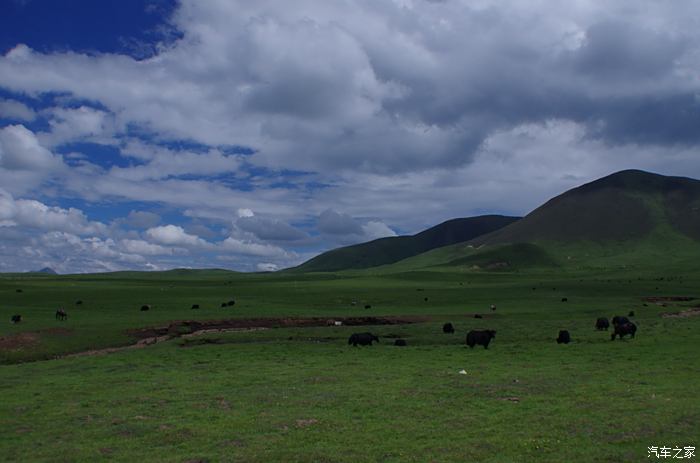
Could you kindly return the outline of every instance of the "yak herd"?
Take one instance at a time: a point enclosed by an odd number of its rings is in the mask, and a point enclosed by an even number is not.
[[[634,339],[637,328],[626,316],[613,316],[612,321],[614,331],[610,339],[613,340],[618,336],[621,341],[625,335],[629,335]],[[467,333],[466,340],[466,344],[471,348],[477,345],[481,345],[487,350],[489,343],[495,338],[496,330],[472,330]],[[379,342],[379,338],[371,333],[367,332],[363,333],[353,333],[348,340],[348,345],[359,346],[372,345],[372,342]],[[559,344],[568,344],[571,340],[570,333],[566,330],[560,330],[556,342]],[[606,317],[601,317],[596,320],[595,327],[598,330],[608,330],[610,323]],[[443,325],[442,330],[444,334],[451,334],[455,333],[455,329],[452,323],[448,322]],[[406,340],[402,339],[395,339],[394,346],[407,346]],[[634,316],[634,312],[630,311],[629,316]]]
[[[613,332],[611,336],[612,341],[617,337],[621,340],[626,336],[635,337],[637,326],[627,318],[635,316],[634,311],[630,311],[627,316],[616,315],[612,318]],[[472,330],[467,333],[466,344],[471,348],[479,344],[487,350],[489,343],[495,338],[496,330]],[[348,338],[348,344],[355,346],[371,346],[373,342],[379,342],[378,336],[368,332],[354,333]],[[610,321],[604,317],[598,317],[595,323],[595,329],[601,331],[610,329]],[[556,342],[560,344],[568,344],[571,340],[570,333],[566,330],[560,330]],[[67,321],[68,315],[64,308],[59,308],[54,315],[57,321]],[[442,329],[444,334],[454,334],[455,330],[453,324],[448,322],[443,325]],[[409,345],[405,339],[396,339],[393,345],[403,347]],[[11,323],[15,324],[22,322],[22,315],[16,314],[11,317]],[[221,307],[230,307],[236,304],[234,299],[221,303]],[[148,303],[140,307],[140,311],[148,311],[152,308]],[[200,309],[199,304],[193,304],[190,309]],[[496,304],[490,306],[491,311],[496,311]],[[75,305],[82,305],[83,301],[78,299]],[[474,318],[483,318],[482,315],[476,314]],[[365,309],[371,308],[370,304],[366,304]],[[357,304],[354,300],[352,305]]]

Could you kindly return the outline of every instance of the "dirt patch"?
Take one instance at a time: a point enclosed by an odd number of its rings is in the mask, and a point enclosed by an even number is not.
[[[34,331],[30,331],[13,334],[8,336],[0,337],[0,350],[15,351],[36,345],[41,339],[42,335],[56,335],[65,336],[73,334],[73,329],[56,327],[58,328],[51,328]]]
[[[661,302],[684,302],[691,301],[696,299],[695,297],[687,296],[651,296],[649,297],[643,297],[642,300],[648,302],[656,303]]]
[[[303,428],[311,426],[318,423],[318,419],[297,419],[296,422],[296,427],[299,428]]]
[[[139,339],[144,339],[167,335],[174,337],[187,336],[200,332],[218,332],[232,330],[247,330],[273,328],[311,327],[332,326],[386,325],[400,325],[430,321],[429,317],[412,316],[374,317],[344,317],[324,318],[320,317],[306,318],[262,318],[240,319],[210,320],[203,321],[189,320],[171,322],[168,326],[147,328],[131,330],[129,334]],[[340,325],[335,324],[340,321]]]
[[[40,336],[38,332],[24,332],[8,336],[0,337],[0,350],[16,351],[24,348],[33,346],[39,342]]]
[[[692,308],[677,312],[662,313],[661,316],[663,318],[685,318],[695,316],[700,316],[700,306]]]
[[[323,318],[319,317],[309,318],[264,318],[213,320],[201,321],[193,320],[175,321],[166,326],[129,330],[127,333],[139,340],[133,345],[92,350],[65,355],[57,358],[65,358],[100,355],[118,352],[125,350],[142,348],[175,338],[189,338],[205,334],[235,331],[252,331],[272,328],[295,327],[348,326],[371,325],[398,325],[425,322],[430,320],[430,317],[420,316],[398,316],[394,317],[355,317]],[[186,344],[187,347],[203,344],[218,344],[223,342],[218,339],[201,338],[203,339],[191,340]],[[52,330],[60,330],[65,328],[52,328]],[[341,322],[339,326],[335,324]]]

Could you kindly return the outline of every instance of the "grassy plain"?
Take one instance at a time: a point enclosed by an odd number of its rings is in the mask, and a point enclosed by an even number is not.
[[[662,318],[659,313],[681,311],[700,304],[700,300],[667,303],[665,307],[641,299],[650,296],[700,295],[700,273],[693,260],[629,262],[614,267],[602,256],[592,264],[484,271],[465,266],[404,266],[328,274],[241,274],[214,271],[68,276],[3,275],[0,279],[0,397],[0,450],[4,461],[248,461],[253,462],[450,461],[528,462],[647,461],[647,446],[697,446],[700,442],[700,355],[700,317]],[[334,316],[429,315],[427,323],[362,327],[283,328],[179,338],[148,347],[103,355],[44,360],[74,352],[133,343],[127,329],[163,325],[173,320],[261,317]],[[610,333],[593,330],[595,317],[625,314],[632,309],[639,328],[636,339],[610,342]],[[465,332],[481,327],[498,330],[490,349],[464,347]],[[346,339],[354,331],[373,331],[382,341],[373,347],[351,348]],[[569,329],[573,342],[567,346],[554,343],[559,329]],[[66,306],[70,320],[58,323],[53,316],[57,306]],[[456,325],[456,335],[442,335],[441,326],[447,320]],[[409,347],[393,347],[394,336],[406,338]],[[20,312],[26,321],[11,326],[9,317]],[[222,309],[220,303],[235,297],[236,306]],[[150,312],[139,312],[141,304],[152,304]]]

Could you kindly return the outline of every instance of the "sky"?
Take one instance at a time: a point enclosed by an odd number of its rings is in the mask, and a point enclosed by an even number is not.
[[[632,0],[551,2],[539,0],[209,0],[0,0],[0,272],[36,270],[48,266],[61,273],[217,267],[243,271],[269,271],[296,265],[328,249],[388,236],[412,234],[451,218],[489,214],[524,215],[558,193],[626,168],[700,178],[700,2]]]

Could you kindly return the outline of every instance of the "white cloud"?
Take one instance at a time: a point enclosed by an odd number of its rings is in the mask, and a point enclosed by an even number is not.
[[[0,118],[4,118],[19,121],[24,121],[29,122],[33,121],[36,117],[35,111],[19,101],[0,98]]]
[[[256,267],[258,271],[266,272],[270,272],[274,271],[279,270],[280,267],[276,264],[272,263],[258,263]]]
[[[55,146],[70,142],[85,141],[107,144],[114,144],[112,137],[117,131],[116,123],[112,115],[104,111],[85,106],[81,106],[77,108],[67,108],[55,107],[46,111],[49,121],[50,131],[38,135],[43,143],[47,146]]]
[[[290,257],[290,254],[280,247],[267,244],[262,244],[248,241],[244,241],[230,236],[221,243],[221,247],[223,250],[238,254],[267,257],[280,258],[286,258]]]
[[[73,208],[66,209],[58,207],[52,207],[35,200],[19,199],[15,200],[8,192],[0,189],[0,219],[5,226],[14,226],[25,227],[47,231],[59,231],[79,235],[104,235],[107,229],[105,225],[99,222],[89,221],[85,214],[80,210]]]
[[[174,225],[165,225],[151,228],[146,231],[146,235],[155,242],[165,245],[174,246],[179,246],[197,248],[206,248],[210,247],[210,243],[194,235],[186,233],[182,227]]]
[[[367,240],[371,240],[379,238],[397,236],[396,232],[389,227],[381,221],[368,221],[362,228],[364,233]]]
[[[11,170],[45,171],[57,168],[61,166],[61,161],[56,157],[47,149],[40,144],[34,133],[22,125],[10,125],[0,129],[0,167]]]
[[[141,240],[135,240],[127,239],[120,242],[121,245],[127,252],[140,255],[172,255],[174,251],[173,248],[169,248],[154,244]]]

